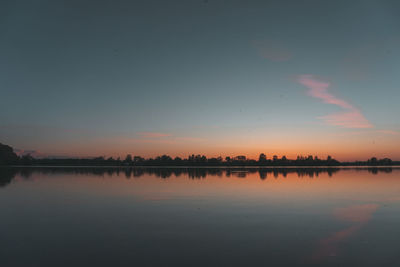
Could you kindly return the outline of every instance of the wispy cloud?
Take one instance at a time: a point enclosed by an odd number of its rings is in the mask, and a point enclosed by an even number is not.
[[[342,112],[332,114],[325,116],[317,117],[323,120],[330,125],[339,126],[345,128],[372,128],[373,126],[364,116],[361,111],[352,105],[348,102],[335,96],[328,92],[328,90],[330,83],[322,81],[317,79],[312,75],[299,75],[297,81],[301,84],[309,88],[307,94],[313,97],[321,100],[325,103],[335,105],[343,109]]]
[[[317,117],[323,120],[328,124],[345,128],[372,128],[373,126],[363,115],[359,110],[351,110],[351,111],[332,114],[325,116]]]

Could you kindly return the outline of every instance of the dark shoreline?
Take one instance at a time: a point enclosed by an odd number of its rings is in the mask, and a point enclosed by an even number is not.
[[[0,143],[0,166],[5,165],[10,166],[58,166],[62,167],[71,166],[84,166],[127,167],[194,167],[226,167],[255,167],[259,168],[266,167],[291,167],[295,168],[304,167],[334,167],[357,166],[400,166],[400,161],[394,161],[389,158],[384,158],[380,159],[373,157],[365,161],[361,161],[341,162],[328,155],[325,159],[310,155],[306,156],[298,155],[296,159],[290,159],[285,156],[279,158],[276,154],[269,158],[263,153],[260,154],[258,160],[248,158],[244,155],[232,157],[228,156],[224,158],[220,157],[222,156],[209,158],[204,155],[196,154],[192,154],[185,158],[176,157],[174,158],[166,154],[152,158],[146,158],[139,156],[126,155],[125,159],[110,157],[106,158],[103,156],[91,158],[34,158],[29,154],[18,156],[12,147]]]
[[[391,173],[395,170],[399,170],[400,166],[299,166],[285,166],[281,167],[277,166],[42,166],[32,165],[26,166],[14,165],[12,166],[0,166],[0,187],[8,186],[16,175],[20,175],[25,179],[29,179],[34,173],[51,174],[65,174],[94,175],[100,177],[107,175],[120,175],[124,176],[128,179],[133,178],[139,178],[148,175],[164,179],[172,177],[177,177],[186,176],[190,179],[203,179],[209,176],[245,178],[249,175],[257,173],[262,181],[270,177],[276,178],[281,177],[285,178],[288,174],[294,174],[301,178],[306,177],[313,178],[325,173],[330,177],[341,171],[355,171],[366,172],[374,174],[383,173]]]
[[[182,165],[121,165],[0,165],[0,168],[118,168],[122,169],[127,168],[174,168],[181,169],[190,168],[194,169],[199,168],[199,169],[203,168],[205,169],[209,168],[222,169],[236,168],[257,169],[278,169],[282,168],[287,169],[297,169],[312,168],[319,169],[328,168],[351,169],[357,169],[380,168],[400,168],[400,164],[393,164],[391,165],[325,165],[327,166],[321,165],[186,165],[188,166]]]

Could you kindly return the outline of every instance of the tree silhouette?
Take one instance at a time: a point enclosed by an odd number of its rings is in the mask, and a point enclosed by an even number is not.
[[[16,164],[18,161],[18,157],[15,152],[14,154],[13,148],[7,145],[0,143],[0,165],[9,165]]]
[[[29,154],[25,155],[23,155],[20,160],[20,162],[24,165],[32,165],[34,161],[34,158]]]
[[[267,159],[266,155],[263,153],[262,152],[259,156],[258,162],[263,163],[265,163]]]
[[[204,155],[196,154],[192,154],[185,158],[176,157],[174,158],[166,154],[152,158],[144,158],[140,156],[133,156],[128,153],[123,161],[119,157],[116,159],[110,157],[106,159],[103,156],[91,158],[69,158],[65,159],[43,158],[38,159],[34,158],[30,155],[25,155],[20,158],[15,154],[10,146],[0,144],[0,165],[20,164],[25,165],[50,165],[67,166],[337,166],[341,165],[346,166],[355,165],[360,166],[373,165],[371,166],[380,165],[388,166],[393,165],[400,165],[400,161],[393,161],[388,158],[379,159],[372,157],[366,161],[346,162],[340,162],[332,158],[330,155],[324,160],[312,155],[306,157],[299,155],[295,160],[289,159],[284,155],[280,160],[276,154],[269,161],[264,153],[259,154],[258,160],[250,159],[243,155],[234,157],[226,156],[223,160],[222,156],[209,158]]]
[[[124,162],[127,164],[131,164],[132,162],[132,155],[130,154],[128,154],[125,159]]]

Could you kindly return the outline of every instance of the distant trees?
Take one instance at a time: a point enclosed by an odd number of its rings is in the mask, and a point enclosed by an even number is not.
[[[8,165],[17,164],[19,159],[19,158],[15,152],[14,153],[13,148],[7,145],[0,143],[0,165]]]
[[[125,159],[124,162],[124,163],[129,165],[130,164],[132,163],[132,155],[130,154],[128,154]]]
[[[212,164],[212,165],[216,165],[221,164],[223,160],[222,161],[222,157],[218,157],[216,158],[212,158],[208,159],[207,163],[208,162]]]
[[[375,157],[373,157],[367,160],[368,165],[390,165],[392,164],[392,160],[388,158],[378,159]]]
[[[72,166],[80,166],[84,165],[91,166],[318,166],[359,165],[400,165],[400,162],[394,162],[388,158],[379,159],[372,157],[366,161],[346,162],[339,162],[328,155],[326,159],[321,159],[317,156],[308,155],[307,157],[300,155],[295,159],[288,159],[284,154],[280,159],[277,155],[273,155],[272,159],[268,159],[265,153],[259,154],[258,160],[248,159],[245,155],[231,156],[227,156],[223,159],[221,156],[208,158],[204,155],[196,154],[192,154],[185,158],[176,157],[174,158],[168,155],[163,155],[152,158],[144,158],[140,156],[133,156],[129,153],[122,161],[119,157],[115,159],[112,157],[106,158],[102,156],[100,157],[82,159],[80,158],[54,159],[50,158],[34,159],[30,154],[19,157],[14,153],[11,147],[0,143],[0,165],[10,165],[14,164],[29,165],[49,165]]]
[[[23,165],[31,165],[33,164],[35,159],[29,154],[25,155],[24,155],[19,159],[19,163]]]
[[[132,156],[129,154],[123,159],[110,157],[106,159],[103,157],[99,157],[88,159],[36,159],[27,154],[16,161],[23,165],[61,165],[78,166],[82,165],[95,166],[327,166],[350,165],[386,165],[399,164],[399,162],[393,162],[387,158],[382,159],[372,158],[367,161],[363,161],[344,163],[336,160],[329,156],[325,159],[321,159],[316,156],[309,155],[305,157],[300,155],[295,159],[288,159],[285,155],[280,158],[275,154],[271,159],[267,159],[264,153],[260,153],[258,160],[249,159],[243,155],[233,157],[229,156],[224,158],[220,157],[215,157],[207,158],[205,155],[195,154],[190,155],[186,158],[177,157],[173,158],[168,155],[161,155],[154,158],[144,158],[140,156]]]
[[[182,159],[179,157],[175,157],[174,160],[174,162],[178,162],[178,163],[182,162]]]
[[[133,161],[135,163],[140,163],[144,161],[144,160],[145,159],[140,156],[134,156]]]
[[[325,166],[338,165],[339,163],[338,161],[334,160],[330,157],[329,156],[329,160],[322,160],[317,157],[319,156],[315,156],[309,155],[307,157],[300,155],[299,154],[295,160],[289,159],[284,155],[280,158],[276,155],[273,155],[271,160],[266,159],[265,154],[261,153],[259,156],[258,164],[264,166],[270,166],[268,165],[275,166],[314,166],[312,165],[319,166]]]
[[[237,161],[246,161],[246,156],[242,155],[238,155],[240,156],[236,156],[234,159]]]
[[[207,162],[207,160],[206,156],[202,155],[195,155],[193,154],[188,157],[188,162],[195,163],[203,163]]]

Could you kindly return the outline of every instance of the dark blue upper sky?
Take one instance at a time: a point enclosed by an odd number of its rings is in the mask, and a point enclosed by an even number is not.
[[[302,153],[333,153],[345,158],[375,154],[400,157],[393,147],[399,145],[400,83],[400,1],[108,1],[27,1],[1,1],[0,6],[0,141],[22,150],[40,150],[47,155],[117,155],[127,153],[150,155],[165,153],[176,154],[196,153],[221,154],[243,152],[251,155],[264,151],[281,154]],[[357,153],[344,152],[352,144]]]

